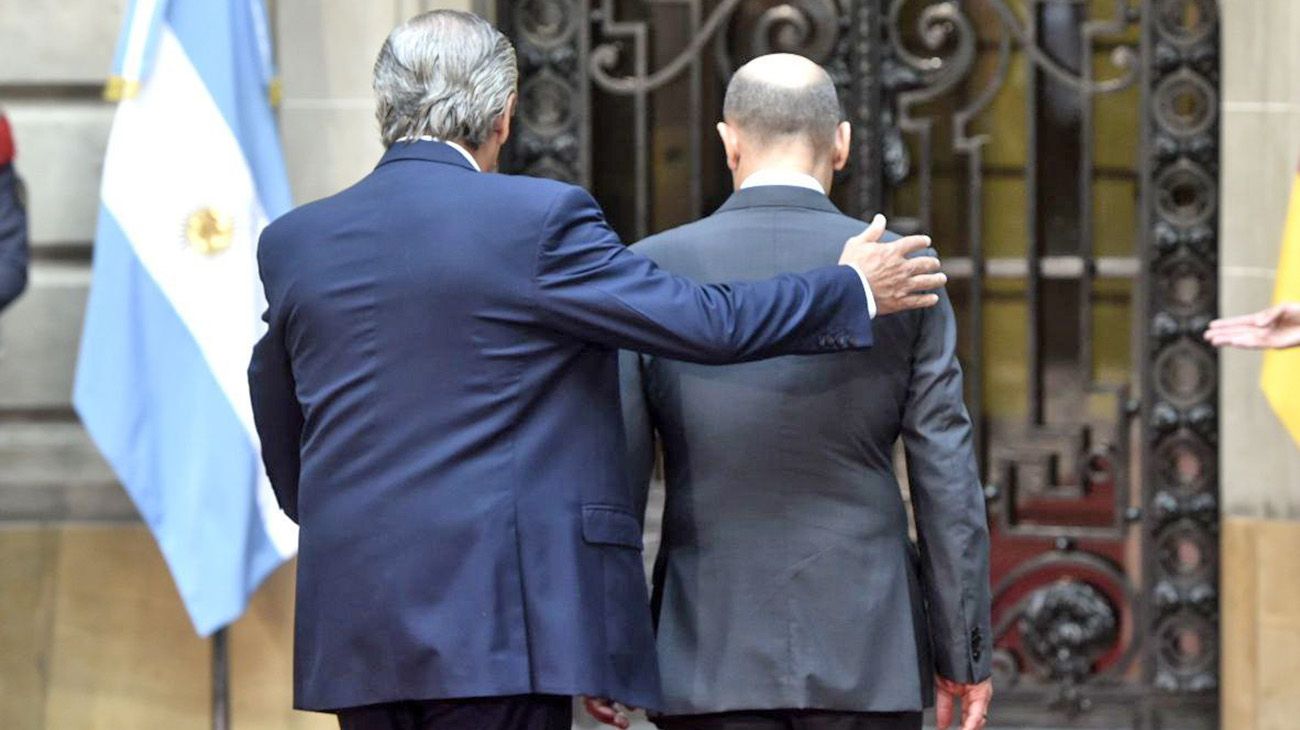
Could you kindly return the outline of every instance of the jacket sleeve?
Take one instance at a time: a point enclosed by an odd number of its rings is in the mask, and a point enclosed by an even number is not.
[[[902,431],[921,560],[921,581],[926,599],[937,674],[960,683],[976,683],[991,676],[992,633],[990,624],[989,537],[985,504],[972,443],[972,424],[963,399],[962,374],[956,355],[956,330],[953,310],[946,293],[940,292],[940,304],[917,314],[921,323],[914,355]]]
[[[28,279],[29,251],[27,217],[19,192],[19,181],[11,164],[2,164],[0,168],[0,310],[4,309],[16,299],[25,290]]]
[[[638,518],[644,518],[655,457],[655,428],[651,408],[645,390],[642,356],[635,352],[621,351],[619,364],[620,374],[620,392],[628,456],[627,461],[632,501]]]
[[[279,506],[293,522],[298,522],[298,495],[300,464],[300,451],[304,422],[285,339],[285,302],[282,288],[267,284],[268,307],[263,317],[269,328],[254,348],[248,372],[254,419],[261,443],[262,458]],[[259,249],[259,262],[264,261],[265,234]],[[265,284],[268,280],[266,266],[262,264],[262,279]]]
[[[861,279],[850,266],[830,266],[800,275],[786,274],[764,282],[703,285],[660,269],[654,262],[626,248],[606,223],[599,206],[583,189],[567,186],[553,202],[544,222],[533,283],[538,315],[544,325],[589,342],[705,364],[725,364],[788,354],[809,354],[870,347],[871,324]]]

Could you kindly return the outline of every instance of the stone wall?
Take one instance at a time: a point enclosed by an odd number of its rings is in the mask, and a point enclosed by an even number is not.
[[[1300,451],[1267,406],[1259,386],[1261,354],[1229,351],[1222,355],[1221,411],[1222,415],[1221,471],[1224,519],[1222,549],[1223,725],[1229,730],[1270,730],[1290,727],[1300,710],[1300,696],[1288,678],[1300,673],[1300,602],[1293,588],[1300,580]],[[1224,63],[1222,118],[1223,155],[1221,309],[1225,314],[1253,311],[1270,304],[1286,207],[1300,153],[1300,7],[1294,0],[1222,0]]]
[[[1225,0],[1223,7],[1224,74],[1222,115],[1223,155],[1221,309],[1225,314],[1252,311],[1270,304],[1286,206],[1300,157],[1300,28],[1300,4],[1292,0]],[[1225,514],[1232,516],[1300,519],[1300,451],[1269,409],[1258,385],[1262,357],[1257,353],[1225,352],[1222,361],[1222,477]]]
[[[32,3],[20,13],[0,13],[0,44],[7,60],[0,67],[0,103],[12,122],[18,150],[17,168],[27,184],[34,263],[28,292],[0,317],[0,464],[0,515],[3,519],[132,518],[135,512],[73,418],[69,402],[76,351],[89,276],[90,246],[98,208],[98,181],[113,108],[100,100],[100,88],[111,62],[123,0],[108,2]]]

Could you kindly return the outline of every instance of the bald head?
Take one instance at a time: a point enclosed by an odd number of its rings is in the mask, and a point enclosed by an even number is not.
[[[724,120],[758,146],[766,147],[801,142],[808,144],[818,156],[829,151],[834,142],[836,128],[841,119],[841,112],[834,83],[822,67],[803,56],[781,53],[761,56],[748,62],[735,73],[727,88],[724,104]]]

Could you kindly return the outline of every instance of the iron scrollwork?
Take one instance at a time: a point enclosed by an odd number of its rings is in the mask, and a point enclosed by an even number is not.
[[[616,0],[602,0],[592,13],[594,41],[584,70],[593,88],[605,94],[630,99],[633,104],[633,174],[636,181],[633,232],[639,238],[649,233],[650,204],[648,147],[650,134],[647,126],[651,96],[690,71],[694,103],[687,109],[691,138],[692,161],[700,155],[700,75],[704,49],[712,44],[716,76],[728,79],[739,60],[770,52],[798,52],[826,65],[842,92],[850,89],[852,74],[842,61],[846,45],[845,20],[850,14],[851,0],[793,0],[763,9],[756,17],[746,16],[747,27],[739,29],[737,20],[747,0],[720,0],[701,21],[698,17],[704,5],[700,0],[679,1],[645,0],[645,6],[671,5],[687,9],[693,21],[688,25],[686,44],[657,70],[650,67],[650,29],[648,21],[623,18]],[[700,193],[697,163],[690,196],[698,202]],[[743,48],[734,49],[728,44],[736,35],[743,39]]]
[[[736,12],[746,0],[722,0],[711,12],[683,49],[663,67],[652,71],[642,68],[630,74],[619,74],[615,71],[626,54],[621,42],[644,43],[647,31],[645,22],[619,22],[613,0],[604,0],[597,16],[601,22],[603,36],[606,40],[594,48],[590,56],[589,71],[592,82],[607,92],[627,95],[654,91],[680,76],[712,41],[715,45],[715,55],[721,76],[728,77],[734,69],[734,61],[726,49],[725,33]],[[750,34],[750,56],[774,52],[798,52],[820,62],[829,59],[839,37],[838,27],[843,10],[840,0],[793,0],[765,10],[757,17]]]
[[[911,0],[892,0],[886,23],[887,48],[886,73],[891,98],[884,111],[887,115],[897,114],[897,126],[903,132],[922,136],[922,148],[927,145],[934,121],[917,112],[920,107],[953,91],[972,71],[976,55],[977,35],[966,9],[954,0],[925,5],[915,14],[914,31],[909,33],[902,22],[907,7],[920,4]],[[1076,73],[1055,61],[1026,29],[1026,22],[1003,0],[981,0],[998,18],[997,66],[988,83],[953,114],[953,150],[973,156],[989,139],[969,133],[969,124],[988,107],[1007,80],[1013,46],[1027,56],[1033,66],[1084,95],[1101,95],[1123,90],[1136,83],[1140,69],[1138,52],[1128,45],[1117,45],[1111,52],[1110,63],[1121,73],[1111,78],[1095,81],[1090,69]],[[1086,22],[1080,31],[1089,44],[1100,37],[1122,33],[1138,17],[1125,0],[1116,0],[1113,18]],[[911,168],[900,134],[892,133],[886,137],[889,180],[895,186],[902,182]],[[925,210],[920,217],[924,228],[930,217]],[[909,48],[909,38],[923,46],[918,49]]]
[[[587,97],[581,71],[587,53],[585,48],[587,9],[585,0],[522,0],[512,12],[501,14],[502,28],[514,39],[521,75],[515,131],[504,162],[506,167],[529,174],[583,184],[589,184],[588,121]]]
[[[1130,669],[1142,647],[1142,635],[1123,626],[1132,623],[1140,592],[1120,566],[1103,556],[1079,549],[1072,540],[1061,539],[1054,550],[1018,565],[994,587],[996,653],[994,661],[996,683],[1003,687],[1020,686],[1022,675],[1029,672],[1050,689],[1048,704],[1070,717],[1090,710],[1092,701],[1083,689],[1090,682],[1115,680]]]
[[[1101,592],[1087,583],[1075,580],[1062,580],[1032,593],[1020,621],[1020,629],[1026,653],[1038,664],[1046,667],[1051,678],[1077,684],[1094,671],[1095,662],[1115,642],[1118,631],[1118,618],[1113,605]]]

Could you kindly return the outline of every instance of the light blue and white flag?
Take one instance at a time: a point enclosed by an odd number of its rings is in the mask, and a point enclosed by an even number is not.
[[[263,0],[135,0],[128,7],[108,95],[120,98],[104,163],[92,282],[72,400],[86,428],[121,480],[157,539],[197,631],[204,636],[236,620],[259,583],[296,550],[296,529],[279,510],[262,467],[245,373],[253,345],[261,333],[264,302],[256,267],[256,244],[264,225],[290,208],[290,195],[269,96],[273,79]]]

